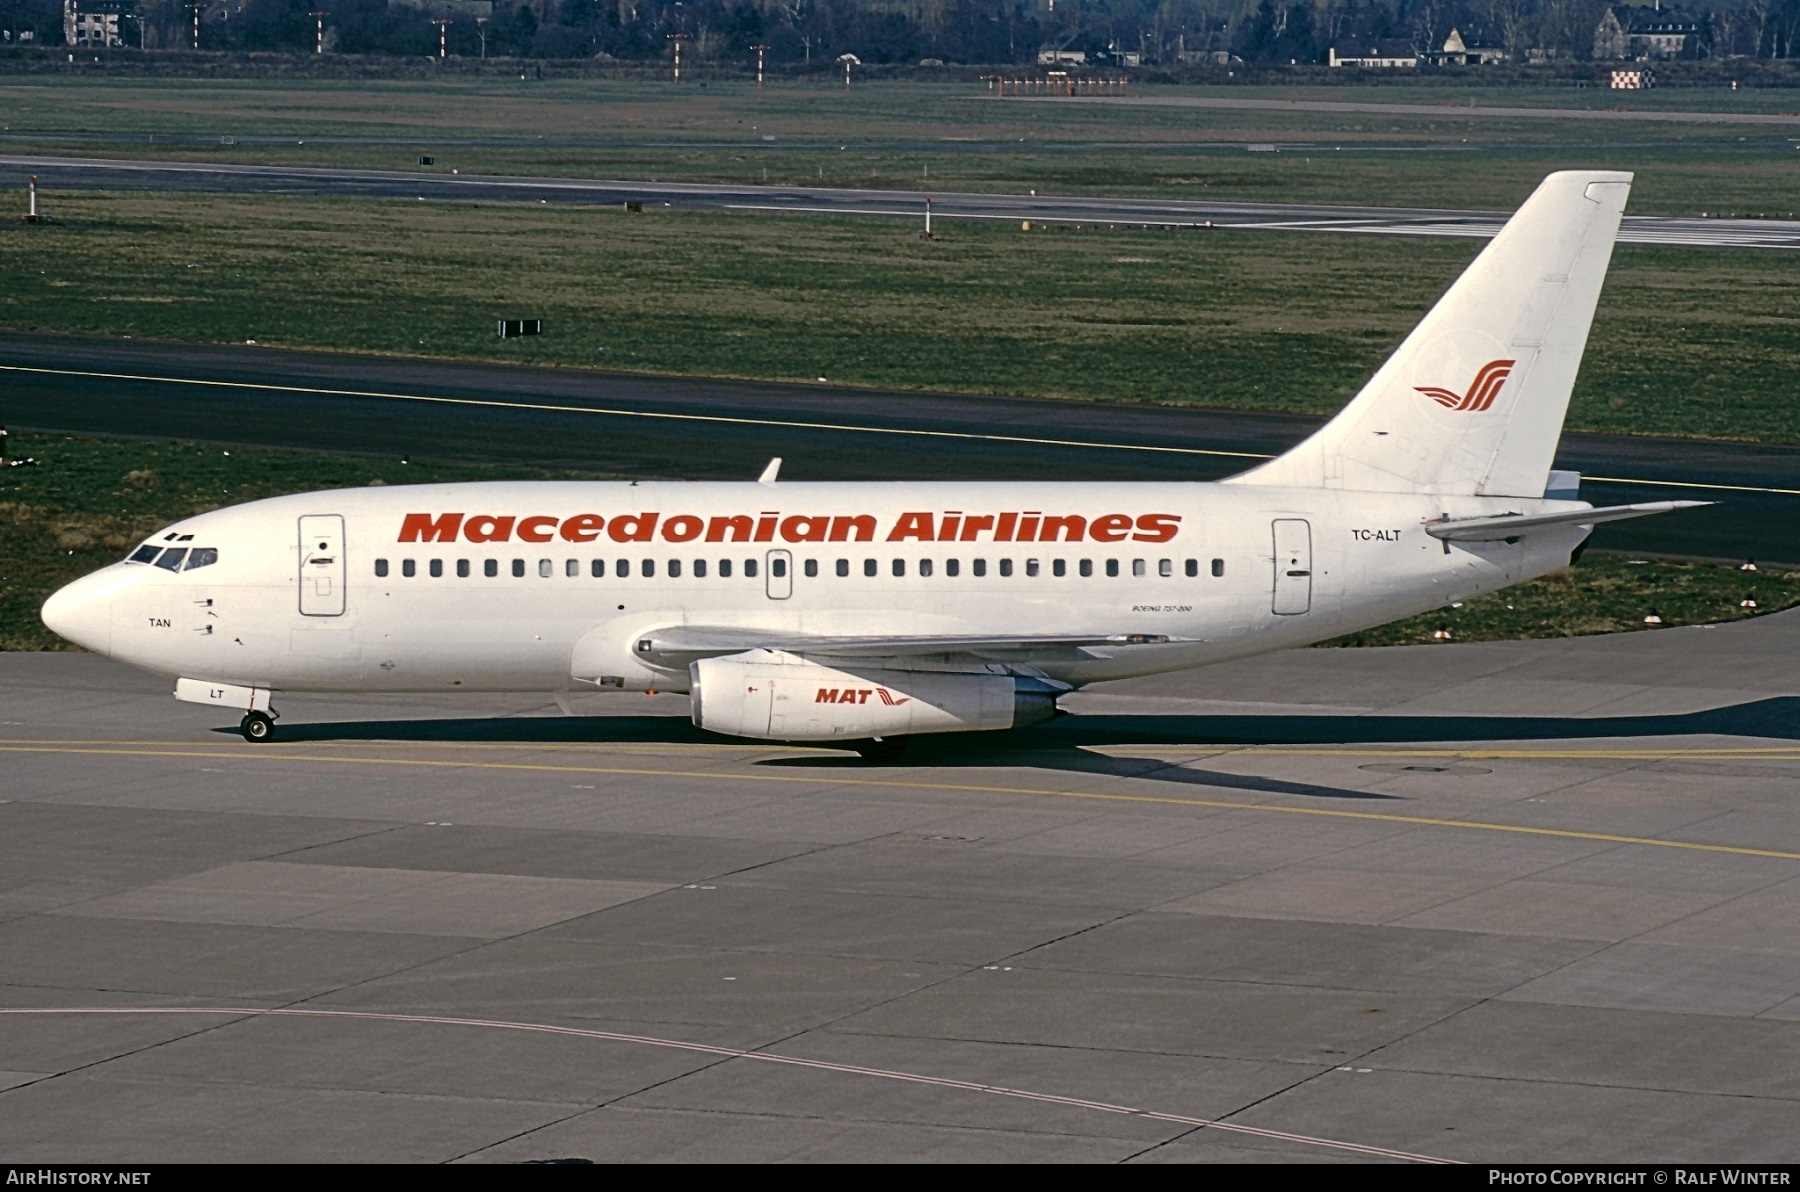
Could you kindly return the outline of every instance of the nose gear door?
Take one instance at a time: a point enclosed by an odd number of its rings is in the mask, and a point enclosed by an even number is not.
[[[305,616],[341,616],[346,609],[344,542],[344,518],[340,515],[307,515],[299,518],[299,611]]]

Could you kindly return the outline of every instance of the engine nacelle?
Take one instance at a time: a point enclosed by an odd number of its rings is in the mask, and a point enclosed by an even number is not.
[[[1059,689],[1038,680],[1004,674],[907,671],[826,665],[780,651],[756,650],[694,662],[689,669],[692,722],[702,729],[735,736],[790,741],[843,740],[902,737],[915,734],[1008,729],[1052,718]]]

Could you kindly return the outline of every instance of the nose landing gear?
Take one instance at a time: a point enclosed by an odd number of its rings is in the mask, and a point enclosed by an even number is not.
[[[262,743],[272,740],[274,733],[274,720],[272,716],[261,711],[252,710],[243,717],[240,723],[240,731],[247,742]]]

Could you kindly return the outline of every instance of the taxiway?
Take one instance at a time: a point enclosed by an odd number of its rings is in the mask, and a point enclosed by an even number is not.
[[[980,193],[716,184],[470,174],[4,154],[0,156],[0,189],[22,189],[33,174],[45,189],[293,195],[462,201],[612,204],[625,202],[770,214],[921,219],[928,199],[934,218],[1046,223],[1102,227],[1491,238],[1511,213],[1444,209]],[[1719,249],[1800,250],[1800,221],[1781,219],[1701,218],[1626,216],[1618,234],[1618,242]]]
[[[869,767],[839,752],[709,740],[688,727],[681,697],[578,697],[575,719],[532,697],[288,697],[278,742],[247,746],[215,712],[169,700],[167,683],[85,654],[0,655],[0,1150],[17,1162],[892,1159],[1143,1161],[1397,1158],[1542,1162],[1799,1162],[1800,818],[1792,795],[1800,775],[1800,613],[1738,624],[1565,641],[1297,652],[1078,693],[1067,718],[1021,733],[927,744],[897,767]]]
[[[788,479],[1036,479],[1205,480],[1230,475],[1301,441],[1319,419],[1251,413],[656,376],[273,349],[0,332],[0,423],[24,429],[578,468],[631,477],[748,478],[778,455]],[[1556,466],[1583,472],[1582,496],[1598,505],[1661,499],[1712,499],[1712,507],[1603,526],[1594,541],[1597,548],[1719,560],[1800,563],[1800,448],[1571,433],[1563,438]]]

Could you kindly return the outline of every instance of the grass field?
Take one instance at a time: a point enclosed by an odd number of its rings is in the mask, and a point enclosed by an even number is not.
[[[47,195],[55,225],[0,224],[0,327],[729,376],[1317,413],[1338,409],[1479,248],[1475,242],[1214,232],[1042,231],[953,222],[924,244],[902,223],[589,208],[136,194]],[[31,80],[0,82],[0,150],[414,169],[423,146],[448,170],[749,182],[1510,208],[1551,168],[1636,169],[1635,212],[1783,214],[1800,206],[1800,158],[1784,127],[1469,118],[1449,103],[1784,112],[1792,93],[1683,91],[1677,95],[1407,88],[1225,89],[1215,94],[1441,105],[1376,115],[985,102],[967,85],[695,87],[492,79],[422,83]],[[1800,305],[1791,262],[1778,254],[1619,248],[1568,422],[1573,429],[1800,442]],[[0,471],[0,649],[55,648],[35,611],[55,585],[106,563],[158,525],[209,507],[300,489],[544,473],[151,443],[14,437],[42,465]],[[1716,621],[1800,603],[1800,576],[1632,562],[1590,554],[1573,572],[1346,640],[1347,644],[1549,636],[1639,628],[1652,610],[1668,624]],[[544,317],[542,339],[497,341],[496,317]],[[1289,152],[1247,153],[1250,142],[1281,142]]]
[[[929,244],[885,220],[768,218],[712,213],[380,201],[110,194],[58,197],[56,226],[0,225],[0,325],[20,329],[289,346],[762,378],[1231,408],[1330,413],[1347,399],[1479,249],[1475,242],[1263,233],[1055,231],[1024,233],[1009,225],[957,223]],[[1787,256],[1628,247],[1618,249],[1569,421],[1575,429],[1799,442],[1800,294]],[[496,318],[545,318],[543,338],[500,342],[493,333]]]
[[[71,649],[41,625],[37,611],[55,587],[112,562],[162,525],[209,509],[288,492],[369,485],[511,478],[605,478],[598,476],[524,469],[238,449],[165,442],[14,435],[12,455],[39,459],[38,466],[0,468],[0,650]],[[1572,569],[1522,587],[1326,644],[1366,645],[1432,642],[1434,632],[1448,628],[1456,641],[1572,636],[1645,628],[1642,618],[1654,610],[1667,625],[1730,621],[1756,614],[1738,605],[1751,596],[1763,613],[1800,604],[1800,573],[1773,572],[1743,573],[1727,568],[1657,563],[1635,564],[1621,557],[1588,554]]]
[[[1493,595],[1324,643],[1329,646],[1367,646],[1570,637],[1653,629],[1644,618],[1658,616],[1662,626],[1724,623],[1800,605],[1800,572],[1764,571],[1749,573],[1726,567],[1671,563],[1590,552],[1571,568]],[[1745,600],[1754,601],[1755,608],[1743,608]]]
[[[986,100],[979,85],[888,83],[845,90],[813,83],[756,88],[742,82],[678,88],[663,84],[491,79],[403,82],[101,80],[36,78],[0,82],[0,149],[25,152],[415,170],[421,149],[431,149],[437,171],[890,188],[894,187],[1509,208],[1547,172],[1568,167],[1631,169],[1640,174],[1634,212],[1772,214],[1800,211],[1800,126],[1728,125],[1459,117],[1458,104],[1629,110],[1712,109],[1779,115],[1800,107],[1793,92],[1709,90],[1663,94],[1554,89],[1370,88],[1182,88],[1180,97],[1373,102],[1394,105],[1382,114],[1119,106]],[[1279,143],[1283,152],[1248,154],[1252,143]]]

